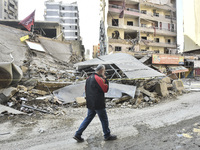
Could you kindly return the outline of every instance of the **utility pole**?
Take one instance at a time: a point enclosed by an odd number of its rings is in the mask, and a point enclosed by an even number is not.
[[[106,55],[107,50],[105,49],[107,49],[106,42],[106,37],[105,22],[105,7],[106,5],[105,0],[100,0],[100,4],[101,8],[100,13],[101,17],[100,26],[99,41],[100,45],[100,50],[99,55]]]

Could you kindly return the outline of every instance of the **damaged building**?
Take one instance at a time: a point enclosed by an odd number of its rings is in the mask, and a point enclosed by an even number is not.
[[[108,44],[108,52],[116,52],[120,51],[125,52],[141,52],[166,53],[176,53],[177,43],[177,39],[176,41],[177,35],[176,30],[177,26],[176,13],[176,0],[124,0],[126,1],[120,0],[109,0],[109,5],[107,17],[108,29],[107,28]]]
[[[79,15],[78,6],[77,2],[71,3],[72,4],[67,4],[62,2],[46,1],[45,4],[46,8],[45,13],[45,20],[48,21],[59,22],[62,26],[62,30],[64,39],[67,40],[80,40],[80,36],[79,21]]]

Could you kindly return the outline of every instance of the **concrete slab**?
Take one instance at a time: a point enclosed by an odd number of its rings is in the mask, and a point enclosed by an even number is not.
[[[27,114],[25,113],[14,109],[0,104],[0,114],[4,112],[8,112],[10,114],[17,114],[15,115],[23,114]]]

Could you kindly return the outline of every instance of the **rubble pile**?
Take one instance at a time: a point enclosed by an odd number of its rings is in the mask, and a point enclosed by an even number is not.
[[[184,89],[183,85],[179,86],[177,91],[177,86],[173,86],[175,82],[179,82],[179,80],[173,80],[168,77],[165,77],[161,79],[140,80],[129,81],[125,80],[123,81],[119,81],[119,82],[124,84],[137,86],[137,89],[135,93],[135,97],[134,98],[129,96],[130,95],[124,95],[123,97],[119,98],[107,99],[107,107],[113,107],[132,108],[141,108],[151,106],[153,106],[161,101],[165,99],[169,99],[176,98],[176,96],[186,92]]]

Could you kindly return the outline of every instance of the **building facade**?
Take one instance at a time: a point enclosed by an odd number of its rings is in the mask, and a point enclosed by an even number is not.
[[[0,19],[18,19],[18,0],[0,0]]]
[[[122,51],[123,52],[146,52],[159,53],[163,54],[164,53],[168,53],[172,50],[177,48],[177,44],[176,21],[176,0],[132,0],[108,0],[109,4],[108,8],[107,21],[108,26],[107,30],[108,42],[108,52]]]
[[[62,2],[46,1],[45,4],[46,7],[45,14],[44,16],[46,21],[49,21],[54,22],[52,21],[59,22],[62,26],[62,32],[64,40],[80,40],[80,36],[79,21],[79,14],[77,2],[69,4],[66,4]]]
[[[184,36],[184,52],[194,50],[200,50],[200,1],[198,0],[193,0],[187,1],[189,0],[183,0],[183,18]]]

